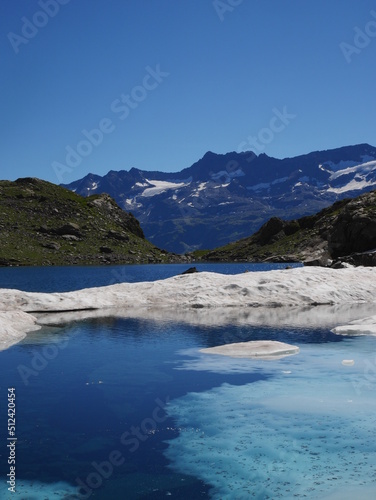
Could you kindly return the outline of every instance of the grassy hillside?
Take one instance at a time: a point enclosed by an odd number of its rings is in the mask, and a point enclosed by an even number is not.
[[[34,178],[24,178],[13,182],[0,180],[0,265],[53,265],[169,262],[179,260],[177,256],[159,249],[146,240],[138,221],[130,214],[125,212],[106,194],[84,198],[62,187]]]

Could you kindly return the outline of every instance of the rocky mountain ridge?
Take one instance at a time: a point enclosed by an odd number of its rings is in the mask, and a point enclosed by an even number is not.
[[[262,154],[258,156],[251,152],[219,154],[209,152],[190,167],[174,173],[141,170],[133,168],[129,171],[111,171],[102,177],[91,173],[79,180],[65,186],[71,190],[84,196],[105,192],[111,195],[123,209],[131,211],[140,222],[148,239],[158,246],[179,253],[217,247],[239,239],[253,233],[272,217],[294,219],[313,214],[341,199],[358,195],[376,188],[376,148],[367,144],[361,144],[324,151],[318,151],[292,158],[278,159]]]

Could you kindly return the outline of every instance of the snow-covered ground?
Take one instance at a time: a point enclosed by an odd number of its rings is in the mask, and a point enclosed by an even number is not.
[[[283,322],[283,318],[291,317],[291,323],[305,325],[308,317],[313,318],[328,314],[328,307],[344,308],[348,311],[367,308],[366,316],[373,315],[373,305],[376,315],[376,269],[361,267],[334,270],[314,267],[299,268],[261,272],[251,272],[238,275],[227,275],[205,272],[177,276],[153,282],[125,283],[64,293],[34,293],[8,289],[0,289],[0,349],[5,348],[22,339],[28,331],[38,329],[37,313],[60,314],[63,322],[65,316],[70,319],[91,315],[139,315],[152,317],[171,316],[177,318],[201,309],[203,315],[220,317],[224,310],[230,311],[241,308],[251,324],[253,315],[259,318],[259,324],[270,322],[273,317]],[[369,325],[370,332],[376,333],[376,318],[365,319],[359,329],[365,329],[365,325]],[[348,322],[361,316],[343,316],[343,321]],[[44,323],[48,322],[44,314]]]
[[[371,161],[353,166],[348,166],[345,168],[333,172],[329,178],[329,182],[338,179],[344,175],[345,180],[349,175],[353,177],[342,186],[336,187],[329,187],[327,191],[339,194],[355,190],[359,190],[376,185],[376,182],[369,177],[376,168],[376,161]],[[354,162],[343,162],[351,165]]]

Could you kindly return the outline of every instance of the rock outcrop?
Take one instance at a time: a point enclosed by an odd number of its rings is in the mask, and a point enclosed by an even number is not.
[[[353,199],[346,199],[337,202],[317,214],[290,221],[285,221],[279,218],[273,217],[252,236],[218,249],[200,254],[201,259],[215,261],[261,261],[276,262],[301,261],[308,265],[331,266],[340,267],[341,262],[357,265],[372,266],[376,264],[376,190]]]

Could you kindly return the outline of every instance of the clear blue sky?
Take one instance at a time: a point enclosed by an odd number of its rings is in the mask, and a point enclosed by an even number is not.
[[[251,148],[247,137],[262,137],[255,151],[279,158],[364,142],[376,145],[376,101],[375,97],[376,65],[376,1],[360,0],[56,0],[3,0],[0,5],[1,124],[0,147],[0,178],[13,180],[19,177],[34,176],[54,182],[71,182],[91,172],[102,175],[111,170],[138,168],[148,170],[177,171],[189,166],[209,150],[219,153]],[[92,131],[100,126],[106,131],[101,139],[96,135],[97,146],[81,142],[87,140],[81,130]],[[66,163],[67,145],[76,150],[81,141],[80,158]],[[363,32],[367,27],[370,37],[354,40],[357,26]],[[53,167],[54,161],[66,167],[58,178]],[[291,117],[279,120],[275,112],[284,113]],[[41,14],[43,2],[50,14]],[[147,76],[157,71],[157,77]]]

